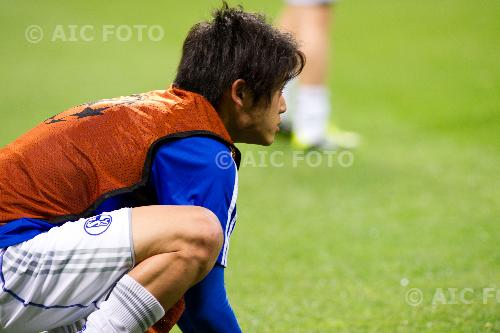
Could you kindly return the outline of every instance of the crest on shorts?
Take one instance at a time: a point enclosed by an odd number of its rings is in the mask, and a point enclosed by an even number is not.
[[[108,215],[101,214],[87,219],[84,224],[84,230],[90,235],[99,235],[105,232],[109,227],[112,221],[112,216]]]

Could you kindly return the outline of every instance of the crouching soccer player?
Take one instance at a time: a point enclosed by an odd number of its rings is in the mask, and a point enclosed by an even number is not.
[[[184,295],[185,310],[178,324],[184,332],[241,332],[226,295],[224,277],[230,238],[236,221],[237,169],[239,154],[233,142],[268,145],[273,142],[285,105],[281,92],[283,85],[302,71],[305,60],[292,37],[269,26],[263,17],[224,5],[214,16],[213,20],[195,25],[188,34],[175,81],[169,89],[110,99],[79,105],[49,119],[0,150],[0,332],[11,333],[48,331],[122,332],[169,331],[171,324],[156,326],[160,320]]]

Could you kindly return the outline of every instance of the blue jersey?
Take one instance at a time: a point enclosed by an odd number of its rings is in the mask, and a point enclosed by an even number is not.
[[[213,212],[218,218],[224,232],[224,244],[218,258],[217,263],[225,267],[227,263],[230,237],[234,228],[237,214],[236,205],[238,182],[237,168],[234,162],[230,157],[230,150],[226,145],[212,137],[202,136],[195,136],[175,140],[164,143],[157,151],[153,159],[151,170],[151,183],[158,199],[158,204],[169,205],[193,205],[205,207]],[[0,248],[17,244],[30,239],[41,233],[45,232],[56,225],[38,219],[19,219],[0,227]],[[123,198],[119,196],[107,200],[96,210],[96,214],[106,211],[111,211],[132,205]]]

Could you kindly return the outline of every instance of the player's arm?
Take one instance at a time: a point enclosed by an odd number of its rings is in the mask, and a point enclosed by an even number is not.
[[[228,243],[236,215],[235,202],[237,191],[237,172],[235,166],[219,168],[216,162],[220,153],[229,153],[229,149],[223,144],[215,139],[207,137],[190,137],[169,142],[161,146],[155,155],[152,166],[151,178],[157,193],[159,203],[167,205],[193,205],[202,206],[209,209],[216,214],[222,226],[224,233],[224,245],[215,267],[204,280],[189,290],[185,296],[186,309],[179,325],[184,332],[241,332],[234,313],[228,301],[224,283],[224,267],[227,256]]]
[[[186,310],[180,320],[178,325],[184,333],[215,332],[213,333],[226,332],[241,332],[238,323],[229,303],[224,284],[224,267],[216,265],[213,269],[201,282],[190,289],[185,296],[186,305]]]

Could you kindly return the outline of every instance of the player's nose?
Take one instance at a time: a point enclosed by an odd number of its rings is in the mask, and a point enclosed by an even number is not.
[[[280,98],[279,113],[281,114],[286,112],[287,110],[286,100],[285,99],[283,95],[281,95]]]

